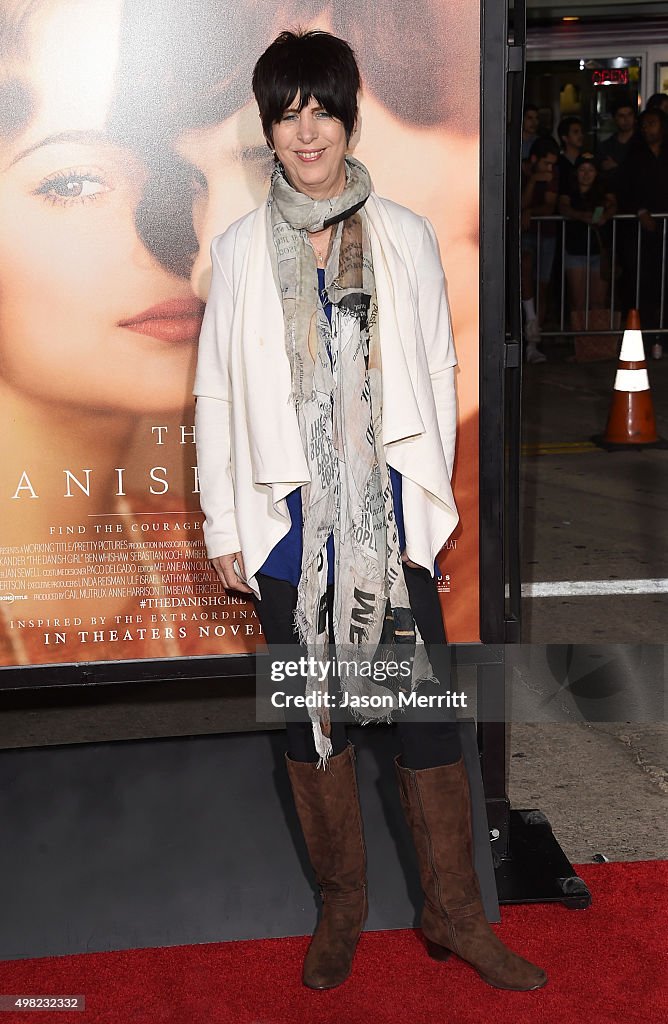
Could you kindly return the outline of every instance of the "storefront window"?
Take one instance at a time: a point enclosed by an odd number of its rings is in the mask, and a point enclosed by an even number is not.
[[[636,109],[640,109],[641,58],[617,56],[589,58],[585,54],[580,58],[540,61],[529,61],[527,66],[525,102],[537,105],[539,115],[538,135],[553,135],[560,119],[569,115],[578,115],[584,123],[587,147],[595,152],[599,145],[616,130],[612,111],[620,101],[627,101]]]

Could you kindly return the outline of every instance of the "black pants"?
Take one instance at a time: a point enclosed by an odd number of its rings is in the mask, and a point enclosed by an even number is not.
[[[402,746],[402,765],[417,770],[453,763],[462,756],[455,711],[442,709],[442,718],[434,721],[413,720],[425,713],[411,708],[396,722]],[[449,687],[451,660],[447,645],[436,584],[427,569],[416,569],[404,566],[404,573],[412,612],[440,686],[433,686],[434,694],[443,693]],[[288,582],[257,573],[258,583],[262,599],[254,602],[268,645],[298,643],[294,625],[294,613],[298,589]],[[315,762],[317,758],[310,721],[305,712],[303,720],[287,720],[288,756],[295,761]],[[332,720],[331,735],[334,755],[341,754],[347,743],[345,723]],[[431,692],[427,686],[421,686],[419,692],[426,695]],[[330,592],[330,623],[331,619],[331,596]]]

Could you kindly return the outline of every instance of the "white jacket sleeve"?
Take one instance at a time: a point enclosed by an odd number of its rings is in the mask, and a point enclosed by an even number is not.
[[[232,288],[218,259],[215,238],[211,245],[212,279],[201,329],[194,392],[197,397],[195,416],[196,443],[201,507],[205,516],[204,533],[208,556],[212,558],[240,550],[235,514],[235,501],[231,462],[231,393],[228,361],[233,302]]]
[[[435,401],[439,429],[449,475],[451,479],[455,454],[457,411],[455,377],[456,358],[446,286],[436,234],[430,222],[425,217],[422,245],[416,260],[418,275],[418,310]]]

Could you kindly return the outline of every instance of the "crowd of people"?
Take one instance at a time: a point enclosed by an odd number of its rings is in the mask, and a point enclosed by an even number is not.
[[[663,357],[662,334],[654,333],[668,321],[668,225],[658,214],[668,214],[668,94],[658,93],[649,98],[644,110],[638,115],[637,105],[629,96],[618,101],[612,110],[616,131],[598,145],[594,154],[587,147],[587,132],[580,116],[565,116],[557,126],[558,143],[552,136],[538,135],[539,108],[528,103],[523,110],[522,153],[522,295],[527,362],[545,362],[546,356],[541,347],[541,332],[551,308],[563,298],[572,330],[597,326],[597,311],[610,309],[611,283],[615,281],[613,318],[619,313],[622,321],[629,309],[639,306],[646,341],[654,359]],[[560,297],[561,273],[556,273],[557,253],[563,261],[566,296]],[[616,223],[613,259],[612,219],[617,214],[631,214],[635,219],[622,219]]]

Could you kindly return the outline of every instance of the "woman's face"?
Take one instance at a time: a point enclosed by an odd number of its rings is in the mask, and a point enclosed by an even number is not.
[[[339,195],[345,186],[345,157],[347,149],[347,138],[342,122],[327,112],[313,96],[299,112],[299,95],[284,112],[280,121],[273,126],[272,140],[276,154],[294,188],[314,199],[321,199]]]
[[[596,178],[597,172],[595,166],[588,162],[587,162],[580,165],[576,171],[578,184],[583,188],[588,188],[592,185]]]
[[[190,379],[202,308],[187,282],[164,269],[147,250],[137,233],[133,217],[148,175],[138,155],[106,138],[105,125],[114,93],[122,3],[118,0],[74,0],[68,3],[44,4],[29,22],[24,80],[33,97],[32,117],[22,132],[0,148],[0,378],[17,390],[43,400],[86,406],[98,410],[152,411],[181,408],[189,398]]]

